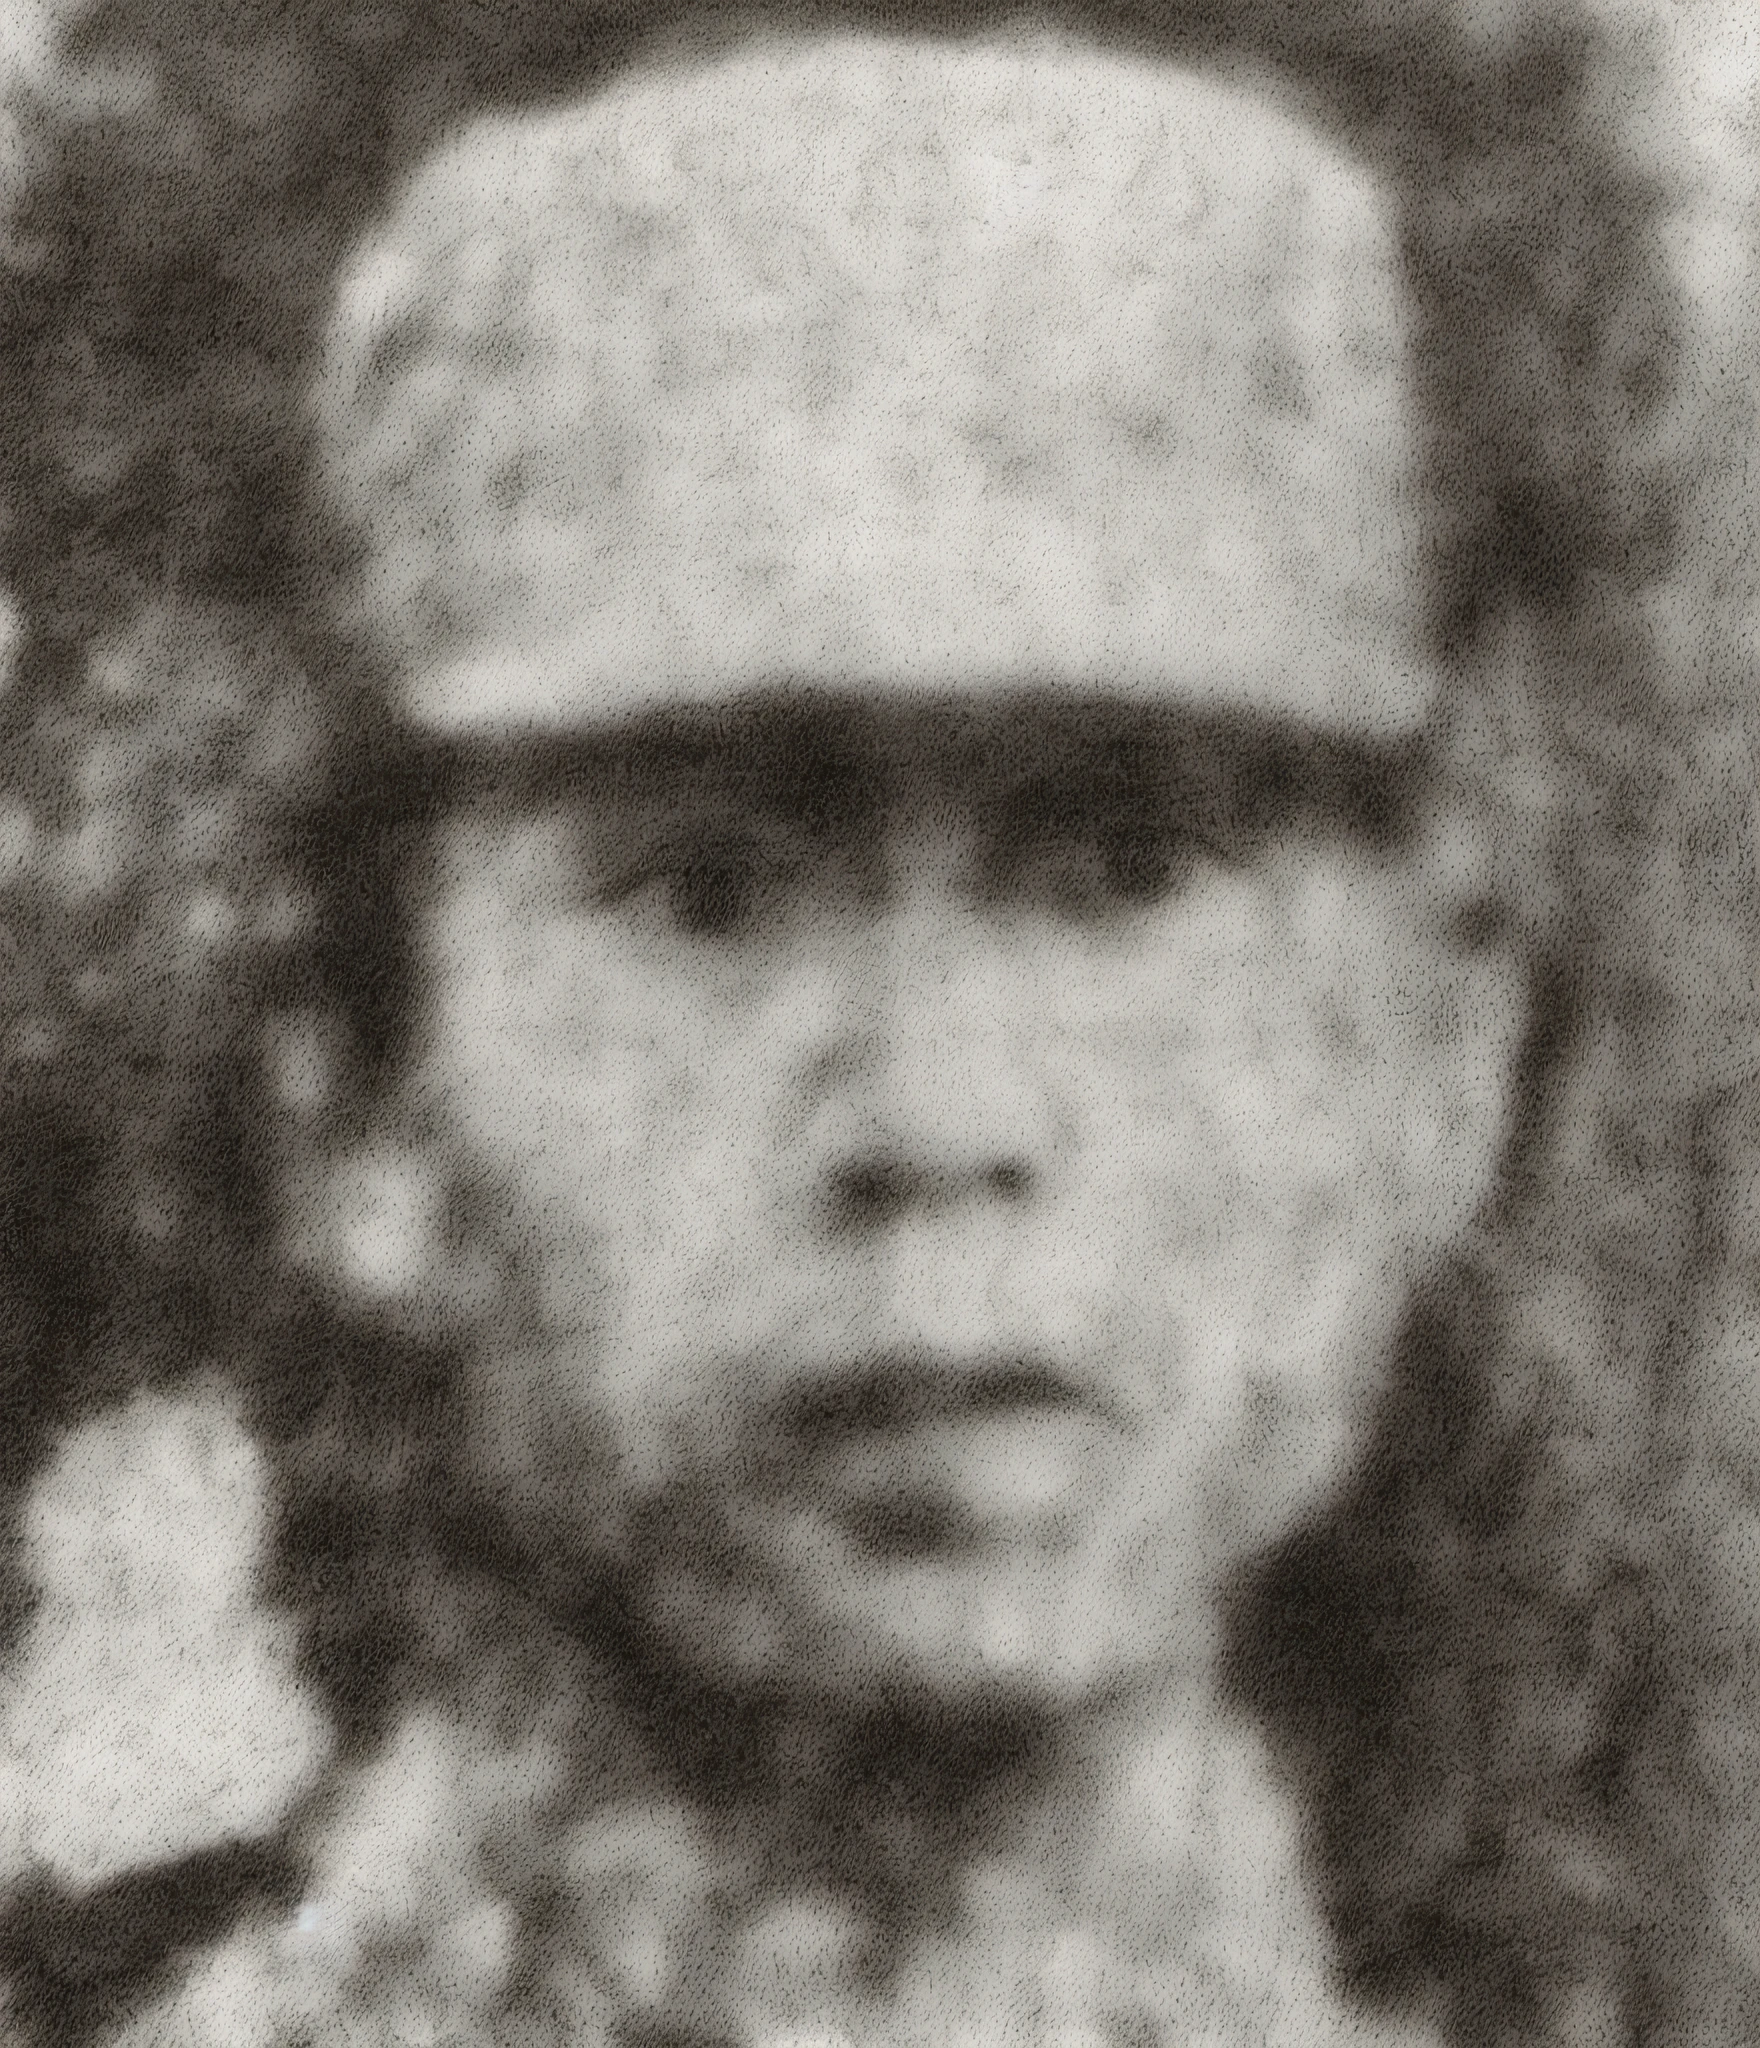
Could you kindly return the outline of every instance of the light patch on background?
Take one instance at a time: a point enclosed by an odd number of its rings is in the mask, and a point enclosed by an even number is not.
[[[144,1394],[69,1435],[29,1497],[22,1526],[27,1570],[42,1595],[0,1691],[0,1877],[41,1866],[75,1889],[268,1829],[315,1777],[329,1750],[329,1733],[294,1676],[294,1624],[257,1601],[255,1577],[268,1535],[263,1458],[228,1401],[217,1395],[176,1399]]]

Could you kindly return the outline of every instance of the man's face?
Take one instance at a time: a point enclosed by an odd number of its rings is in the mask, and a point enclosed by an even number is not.
[[[421,924],[429,997],[416,1085],[488,1206],[530,1316],[521,1338],[483,1357],[477,1389],[480,1464],[556,1558],[633,1564],[651,1624],[698,1666],[829,1696],[1003,1694],[1054,1702],[1204,1654],[1217,1575],[1301,1509],[1346,1459],[1415,1269],[1457,1228],[1486,1186],[1519,1014],[1515,973],[1499,953],[1460,945],[1410,853],[1368,835],[1355,783],[1299,750],[1104,703],[1022,701],[988,708],[806,706],[625,740],[459,806],[442,829]]]

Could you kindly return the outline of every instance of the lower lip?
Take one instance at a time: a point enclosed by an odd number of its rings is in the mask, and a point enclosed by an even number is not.
[[[1108,1431],[1081,1412],[1038,1407],[998,1414],[946,1417],[908,1429],[864,1431],[811,1462],[808,1483],[817,1503],[867,1549],[918,1554],[1053,1530],[1095,1497]]]

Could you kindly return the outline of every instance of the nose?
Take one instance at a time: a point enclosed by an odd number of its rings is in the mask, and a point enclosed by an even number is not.
[[[822,1129],[824,1194],[832,1222],[848,1230],[873,1230],[939,1215],[949,1219],[1028,1205],[1045,1190],[1053,1148],[1053,1110],[1031,1055],[1035,1011],[1026,962],[1006,932],[960,895],[941,862],[907,877],[869,927],[853,976],[854,1017],[834,1104]]]

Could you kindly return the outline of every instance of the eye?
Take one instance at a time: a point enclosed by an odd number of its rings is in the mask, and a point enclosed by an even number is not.
[[[757,928],[784,905],[800,881],[795,865],[761,842],[736,838],[718,838],[658,849],[596,893],[598,901],[606,906],[656,909],[681,935],[707,940],[736,938]]]
[[[1058,807],[1013,820],[1012,828],[997,844],[990,863],[990,894],[1070,920],[1094,923],[1179,895],[1216,855],[1192,829],[1143,807],[1119,808],[1104,805]]]
[[[766,864],[753,848],[718,846],[698,850],[677,861],[665,878],[671,915],[680,929],[695,937],[721,937],[731,935],[752,924],[765,891]]]
[[[1206,850],[1194,835],[1156,830],[1147,825],[1132,825],[1110,834],[1104,843],[1105,880],[1112,899],[1126,905],[1152,902],[1180,891],[1187,886],[1206,858]]]

